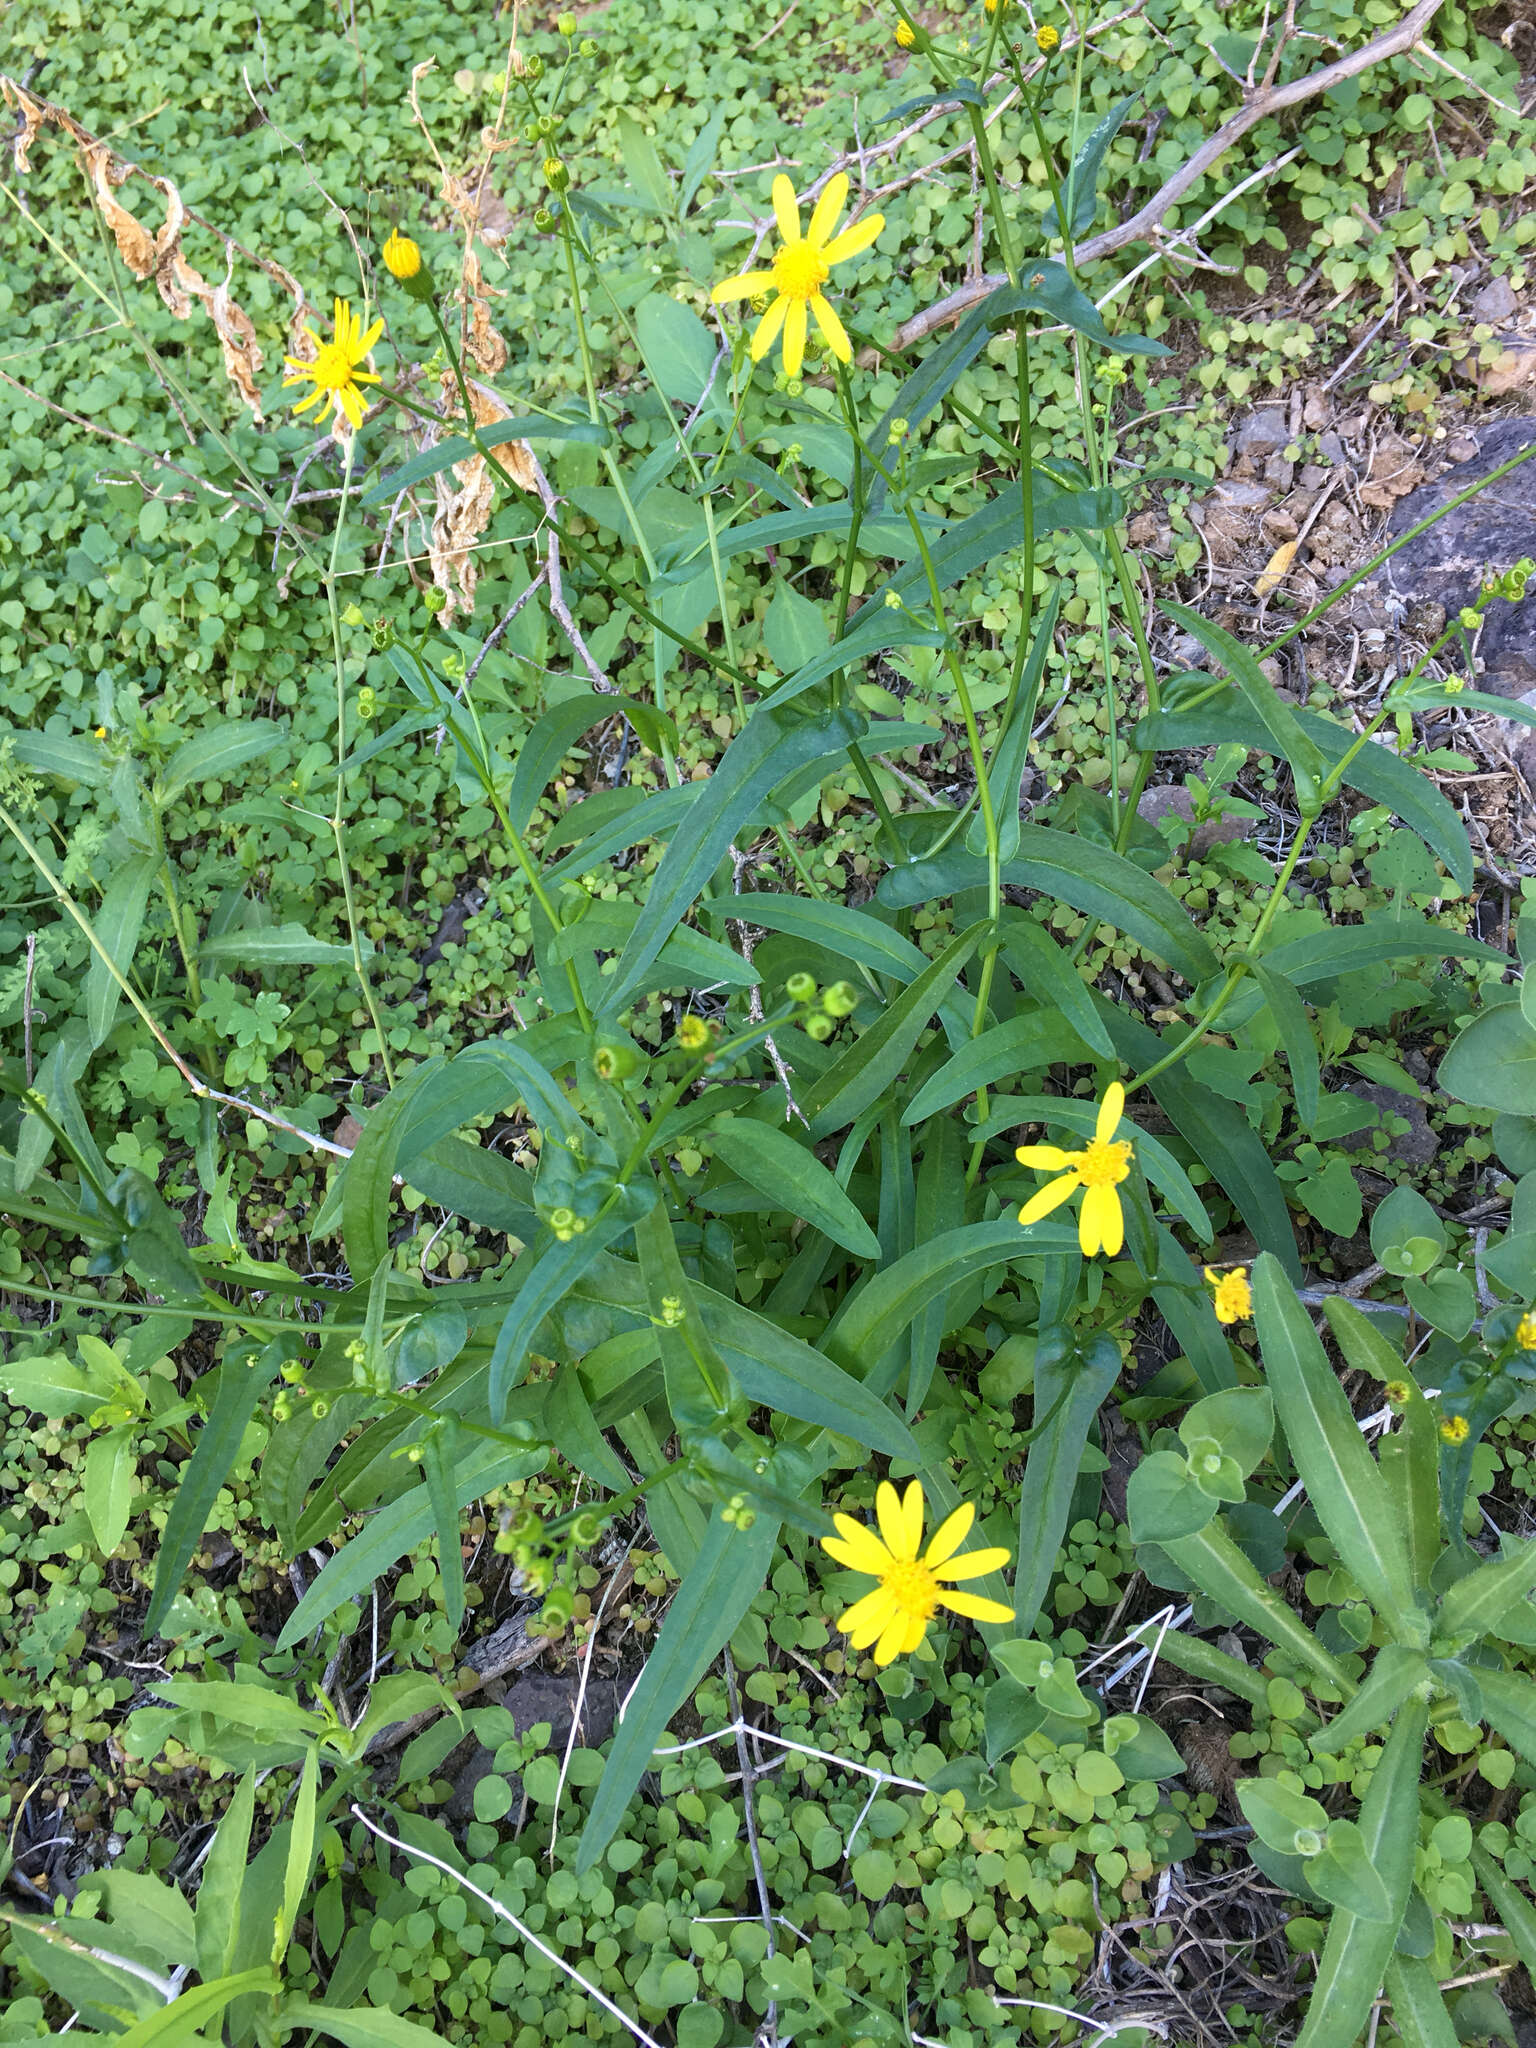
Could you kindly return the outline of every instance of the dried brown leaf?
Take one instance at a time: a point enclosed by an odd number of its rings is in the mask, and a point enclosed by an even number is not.
[[[1254,596],[1262,602],[1269,597],[1281,585],[1294,562],[1298,548],[1297,540],[1289,540],[1276,549],[1254,584]]]

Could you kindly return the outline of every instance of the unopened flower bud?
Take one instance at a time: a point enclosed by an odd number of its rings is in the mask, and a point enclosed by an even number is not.
[[[817,983],[812,975],[804,971],[797,971],[789,976],[785,983],[785,991],[790,1000],[796,1003],[805,1003],[813,1000],[817,992]]]

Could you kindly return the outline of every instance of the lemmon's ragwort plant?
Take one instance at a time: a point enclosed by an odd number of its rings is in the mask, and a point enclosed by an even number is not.
[[[1239,1108],[1198,1074],[1212,1031],[1267,1031],[1289,1065],[1298,1136],[1318,1120],[1321,1066],[1314,1011],[1340,973],[1403,959],[1513,963],[1444,922],[1403,909],[1330,929],[1293,886],[1314,823],[1346,787],[1394,811],[1466,889],[1474,861],[1460,818],[1412,763],[1415,713],[1448,700],[1434,665],[1526,572],[1512,572],[1399,679],[1361,732],[1291,705],[1244,642],[1189,608],[1164,605],[1210,666],[1167,679],[1129,549],[1102,367],[1164,351],[1105,325],[1074,265],[1115,123],[1064,135],[1000,7],[971,46],[901,23],[944,108],[968,128],[1005,284],[915,363],[878,419],[860,354],[877,311],[831,295],[834,268],[876,244],[881,216],[854,211],[846,171],[770,188],[779,247],[714,284],[713,303],[766,299],[753,331],[706,326],[704,294],[636,287],[622,214],[558,154],[561,102],[582,59],[513,61],[507,78],[569,279],[577,402],[534,356],[512,365],[471,251],[452,304],[415,238],[395,227],[382,248],[397,307],[371,321],[338,298],[329,337],[302,327],[286,363],[340,478],[330,535],[292,535],[329,611],[336,697],[333,834],[355,978],[380,1068],[311,1236],[341,1233],[346,1285],[332,1289],[252,1261],[235,1235],[188,1250],[178,1218],[144,1174],[107,1167],[73,1088],[126,1002],[202,1106],[197,1171],[217,1191],[216,1092],[178,1047],[210,941],[183,931],[184,995],[145,983],[134,956],[152,878],[174,886],[150,814],[181,783],[261,752],[261,731],[195,735],[136,810],[127,771],[115,801],[135,885],[94,921],[79,908],[28,808],[69,759],[17,737],[1,817],[92,951],[91,1030],[47,1044],[35,1075],[8,1069],[7,1212],[84,1240],[91,1274],[130,1276],[133,1311],[210,1321],[228,1333],[159,1551],[145,1631],[162,1629],[221,1484],[257,1412],[293,1551],[339,1538],[277,1642],[339,1641],[356,1596],[435,1535],[450,1629],[466,1616],[460,1511],[565,1460],[597,1503],[542,1521],[507,1504],[497,1540],[565,1627],[577,1561],[616,1519],[642,1511],[681,1584],[619,1728],[585,1826],[582,1867],[602,1857],[668,1722],[745,1617],[789,1527],[875,1585],[842,1614],[854,1652],[948,1654],[941,1612],[972,1620],[1002,1674],[1035,1695],[1016,1738],[1100,1711],[1033,1636],[1098,1412],[1117,1384],[1128,1328],[1150,1302],[1173,1328],[1200,1400],[1136,1472],[1132,1526],[1164,1570],[1271,1639],[1323,1712],[1317,1744],[1362,1741],[1359,1821],[1252,1817],[1291,1885],[1338,1907],[1322,1963],[1330,2000],[1308,2038],[1351,2038],[1386,1976],[1395,1999],[1427,1996],[1406,1927],[1424,1726],[1450,1700],[1536,1762],[1536,1721],[1496,1645],[1536,1574],[1536,1550],[1478,1564],[1460,1527],[1474,1442],[1523,1385],[1531,1270],[1488,1264],[1501,1301],[1474,1336],[1456,1281],[1424,1297],[1455,1356],[1441,1372],[1444,1441],[1398,1360],[1404,1422],[1372,1461],[1297,1299],[1302,1267],[1276,1165]],[[402,1071],[392,1066],[348,866],[347,793],[382,751],[434,732],[503,840],[525,891],[538,974],[518,993],[520,1028]],[[1138,835],[1137,801],[1164,752],[1217,746],[1280,763],[1293,793],[1290,840],[1241,939],[1188,917]],[[1015,1510],[961,1556],[974,1511],[912,1429],[962,1330],[1034,1333],[1033,1416]],[[1110,779],[1029,817],[1020,798],[1060,603],[1052,550],[1065,534],[1100,567],[1102,663]],[[539,604],[573,660],[568,691],[513,733],[446,625],[472,598],[474,552],[535,532],[546,561],[512,608]],[[1300,1479],[1359,1594],[1333,1647],[1269,1587],[1231,1514],[1267,1458],[1276,1410]],[[876,657],[931,659],[964,742],[967,774],[950,802],[889,771],[931,729],[869,714],[861,684]],[[861,787],[881,833],[873,897],[855,908],[819,881],[795,822],[837,773]],[[391,1222],[400,1186],[511,1245],[500,1271],[431,1288],[396,1265]],[[1470,1102],[1520,1109],[1536,1028],[1525,992],[1480,1013],[1441,1075]],[[554,772],[588,731],[619,717],[658,769],[568,811],[543,846],[534,822]],[[379,509],[392,542],[432,564],[428,606],[341,607],[352,527]],[[683,777],[667,690],[679,658],[724,687],[738,725],[707,779]],[[958,591],[984,566],[1020,599],[989,721]],[[1042,223],[1001,188],[989,104],[1003,90],[1035,149],[1052,201]],[[651,702],[616,694],[583,631],[576,593],[654,658]],[[1172,991],[1159,1028],[1094,978],[1105,929],[1139,951]],[[1033,416],[1031,350],[1070,348],[1080,403],[1076,433],[1051,446]],[[664,428],[642,462],[618,432],[633,400],[598,381],[599,314]],[[1017,420],[982,417],[963,398],[965,371],[1001,338],[1016,368]],[[1262,1248],[1255,1271],[1198,1269],[1183,1247],[1235,1228]],[[667,174],[631,141],[629,200],[677,225]],[[637,898],[588,893],[608,862],[662,848]],[[880,1536],[823,1499],[853,1501],[874,1458],[909,1480],[875,1491]],[[972,437],[959,502],[954,459],[926,460],[921,437],[946,418]],[[1235,1661],[1182,1636],[1164,1648],[1248,1697]],[[279,535],[287,517],[232,441],[232,470]],[[792,453],[804,435],[842,494],[813,498]],[[159,363],[189,418],[216,432],[212,403]],[[1047,23],[1034,36],[1040,64],[1088,61]],[[1231,1343],[1257,1297],[1262,1365]],[[514,1138],[521,1165],[473,1134],[489,1120]],[[1035,910],[1082,920],[1069,951]],[[1122,724],[1127,649],[1143,710]],[[312,962],[299,933],[269,963]],[[286,1865],[302,1892],[314,1843]],[[271,1988],[254,1966],[229,1997]],[[925,1502],[943,1518],[922,1550]]]

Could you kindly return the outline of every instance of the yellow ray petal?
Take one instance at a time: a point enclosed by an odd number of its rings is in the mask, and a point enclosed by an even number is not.
[[[1002,1569],[1010,1561],[1011,1552],[1004,1547],[994,1546],[954,1558],[949,1562],[933,1567],[935,1577],[942,1581],[956,1581],[985,1575],[990,1572]]]
[[[767,270],[756,270],[717,283],[710,294],[712,303],[719,305],[769,292],[774,288],[773,272]]]
[[[1041,1144],[1016,1147],[1015,1157],[1019,1164],[1044,1170],[1059,1171],[1074,1164],[1081,1157],[1080,1153],[1070,1153],[1054,1145]]]
[[[783,324],[789,301],[781,296],[771,302],[755,330],[750,344],[749,353],[754,362],[761,361],[771,349]]]
[[[900,1654],[909,1654],[917,1649],[922,1641],[928,1626],[928,1621],[919,1615],[911,1619],[908,1625],[906,1635],[902,1643]]]
[[[841,171],[832,177],[816,202],[806,234],[807,241],[814,247],[820,248],[830,237],[847,198],[850,179]]]
[[[803,362],[808,323],[805,301],[796,299],[789,304],[784,330],[783,360],[786,376],[793,378],[799,376]]]
[[[366,358],[384,331],[384,323],[381,318],[374,322],[356,345],[354,352],[357,361]]]
[[[902,1500],[895,1486],[888,1481],[882,1481],[876,1489],[876,1513],[881,1535],[892,1559],[901,1562],[912,1560],[916,1556],[915,1548],[907,1544],[906,1519]]]
[[[911,1624],[905,1616],[898,1613],[882,1632],[873,1652],[875,1663],[880,1666],[888,1665],[897,1656],[904,1653],[911,1630]],[[923,1625],[919,1622],[917,1640],[921,1640]]]
[[[1071,1172],[1049,1183],[1035,1194],[1019,1211],[1020,1225],[1026,1227],[1048,1215],[1067,1201],[1080,1184],[1078,1174]]]
[[[1106,1143],[1113,1139],[1124,1111],[1125,1093],[1123,1085],[1116,1080],[1107,1089],[1098,1113],[1095,1132],[1096,1142]]]
[[[772,187],[772,203],[780,234],[786,243],[795,244],[801,240],[798,210],[793,184],[789,177],[781,173],[775,177]]]
[[[881,1586],[865,1596],[840,1616],[836,1626],[850,1638],[855,1648],[865,1648],[887,1628],[898,1613],[894,1598]]]
[[[908,1546],[906,1554],[909,1558],[916,1558],[921,1547],[925,1510],[925,1497],[920,1481],[913,1479],[907,1486],[902,1502],[902,1510],[905,1538]]]
[[[975,1509],[972,1503],[964,1502],[943,1521],[935,1532],[924,1555],[924,1562],[931,1570],[952,1557],[966,1538],[975,1519]]]
[[[960,1615],[980,1621],[1005,1622],[1014,1618],[1015,1609],[975,1594],[945,1592],[940,1594],[940,1605]]]
[[[827,344],[839,361],[847,363],[852,361],[852,350],[849,338],[838,316],[826,298],[818,291],[809,302],[811,312]]]
[[[825,1537],[820,1540],[828,1553],[855,1570],[877,1577],[883,1574],[891,1562],[890,1556],[873,1531],[848,1516],[839,1514],[834,1518],[838,1533],[836,1537]]]
[[[822,247],[821,256],[829,266],[838,264],[859,253],[870,245],[882,231],[884,224],[883,216],[879,214],[866,215]]]
[[[1123,1243],[1123,1218],[1119,1196],[1112,1187],[1095,1187],[1086,1189],[1080,1215],[1079,1242],[1085,1256],[1095,1256],[1101,1249],[1110,1257],[1118,1255]]]
[[[302,415],[318,402],[323,405],[326,395],[322,388],[317,386],[307,397],[294,403],[293,409],[296,415]]]

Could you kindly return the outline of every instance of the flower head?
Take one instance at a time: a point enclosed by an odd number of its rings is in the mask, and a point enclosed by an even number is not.
[[[1009,1552],[1000,1546],[956,1556],[975,1519],[974,1505],[965,1502],[941,1523],[921,1556],[925,1501],[921,1484],[914,1479],[901,1496],[890,1482],[881,1482],[875,1495],[879,1535],[846,1513],[833,1516],[838,1536],[821,1538],[822,1547],[836,1561],[880,1583],[839,1617],[837,1625],[860,1651],[874,1644],[874,1661],[880,1666],[916,1649],[939,1607],[979,1621],[1007,1622],[1015,1610],[982,1596],[955,1591],[943,1582],[979,1577],[998,1569],[1008,1561]]]
[[[1444,1442],[1453,1446],[1463,1444],[1470,1435],[1470,1425],[1465,1415],[1453,1414],[1442,1419],[1439,1426],[1439,1435]]]
[[[1412,1390],[1408,1382],[1401,1380],[1394,1380],[1386,1383],[1384,1387],[1385,1399],[1394,1406],[1404,1406],[1411,1400]]]
[[[1084,1255],[1093,1256],[1102,1249],[1110,1258],[1118,1255],[1124,1243],[1124,1217],[1117,1188],[1129,1175],[1133,1149],[1131,1142],[1114,1139],[1123,1111],[1126,1090],[1118,1081],[1109,1086],[1099,1109],[1093,1140],[1081,1151],[1069,1152],[1048,1144],[1018,1147],[1015,1157],[1024,1165],[1058,1173],[1019,1210],[1020,1225],[1027,1227],[1060,1207],[1080,1186],[1084,1191],[1079,1223],[1079,1242]]]
[[[684,1051],[697,1054],[713,1044],[713,1036],[706,1020],[694,1014],[683,1016],[677,1028],[677,1042]]]
[[[912,26],[906,19],[900,19],[897,24],[894,33],[894,39],[899,47],[909,50],[915,47],[916,35]]]
[[[361,368],[383,330],[383,321],[377,321],[364,333],[359,319],[343,299],[335,299],[333,340],[324,343],[311,329],[304,329],[317,348],[315,360],[306,362],[289,356],[285,359],[291,374],[283,379],[285,387],[305,382],[314,387],[304,399],[295,401],[294,411],[301,415],[318,403],[323,414],[327,405],[333,406],[337,421],[345,420],[354,428],[361,425],[366,405],[359,385],[380,382],[378,376]]]
[[[1060,43],[1060,33],[1054,26],[1047,24],[1036,29],[1034,40],[1039,51],[1043,54],[1050,54],[1058,48]]]
[[[1536,1311],[1524,1315],[1517,1327],[1515,1334],[1515,1342],[1521,1349],[1536,1350]]]
[[[382,255],[386,268],[397,281],[404,282],[414,278],[420,271],[422,264],[421,250],[414,240],[400,234],[399,229],[393,229],[383,246]]]
[[[1223,1275],[1207,1266],[1204,1270],[1205,1279],[1213,1287],[1215,1312],[1222,1325],[1229,1325],[1248,1318],[1252,1313],[1252,1294],[1246,1268],[1238,1268]]]
[[[711,296],[716,305],[772,291],[776,294],[756,328],[749,347],[753,362],[763,360],[783,330],[783,366],[787,376],[798,377],[803,362],[809,317],[813,316],[826,344],[841,362],[851,362],[852,347],[840,320],[823,293],[831,268],[866,249],[885,225],[881,214],[868,215],[837,235],[832,233],[850,190],[846,174],[834,174],[817,201],[805,234],[801,233],[799,213],[791,180],[782,173],[774,179],[771,196],[782,242],[769,270],[751,271],[716,284]]]

